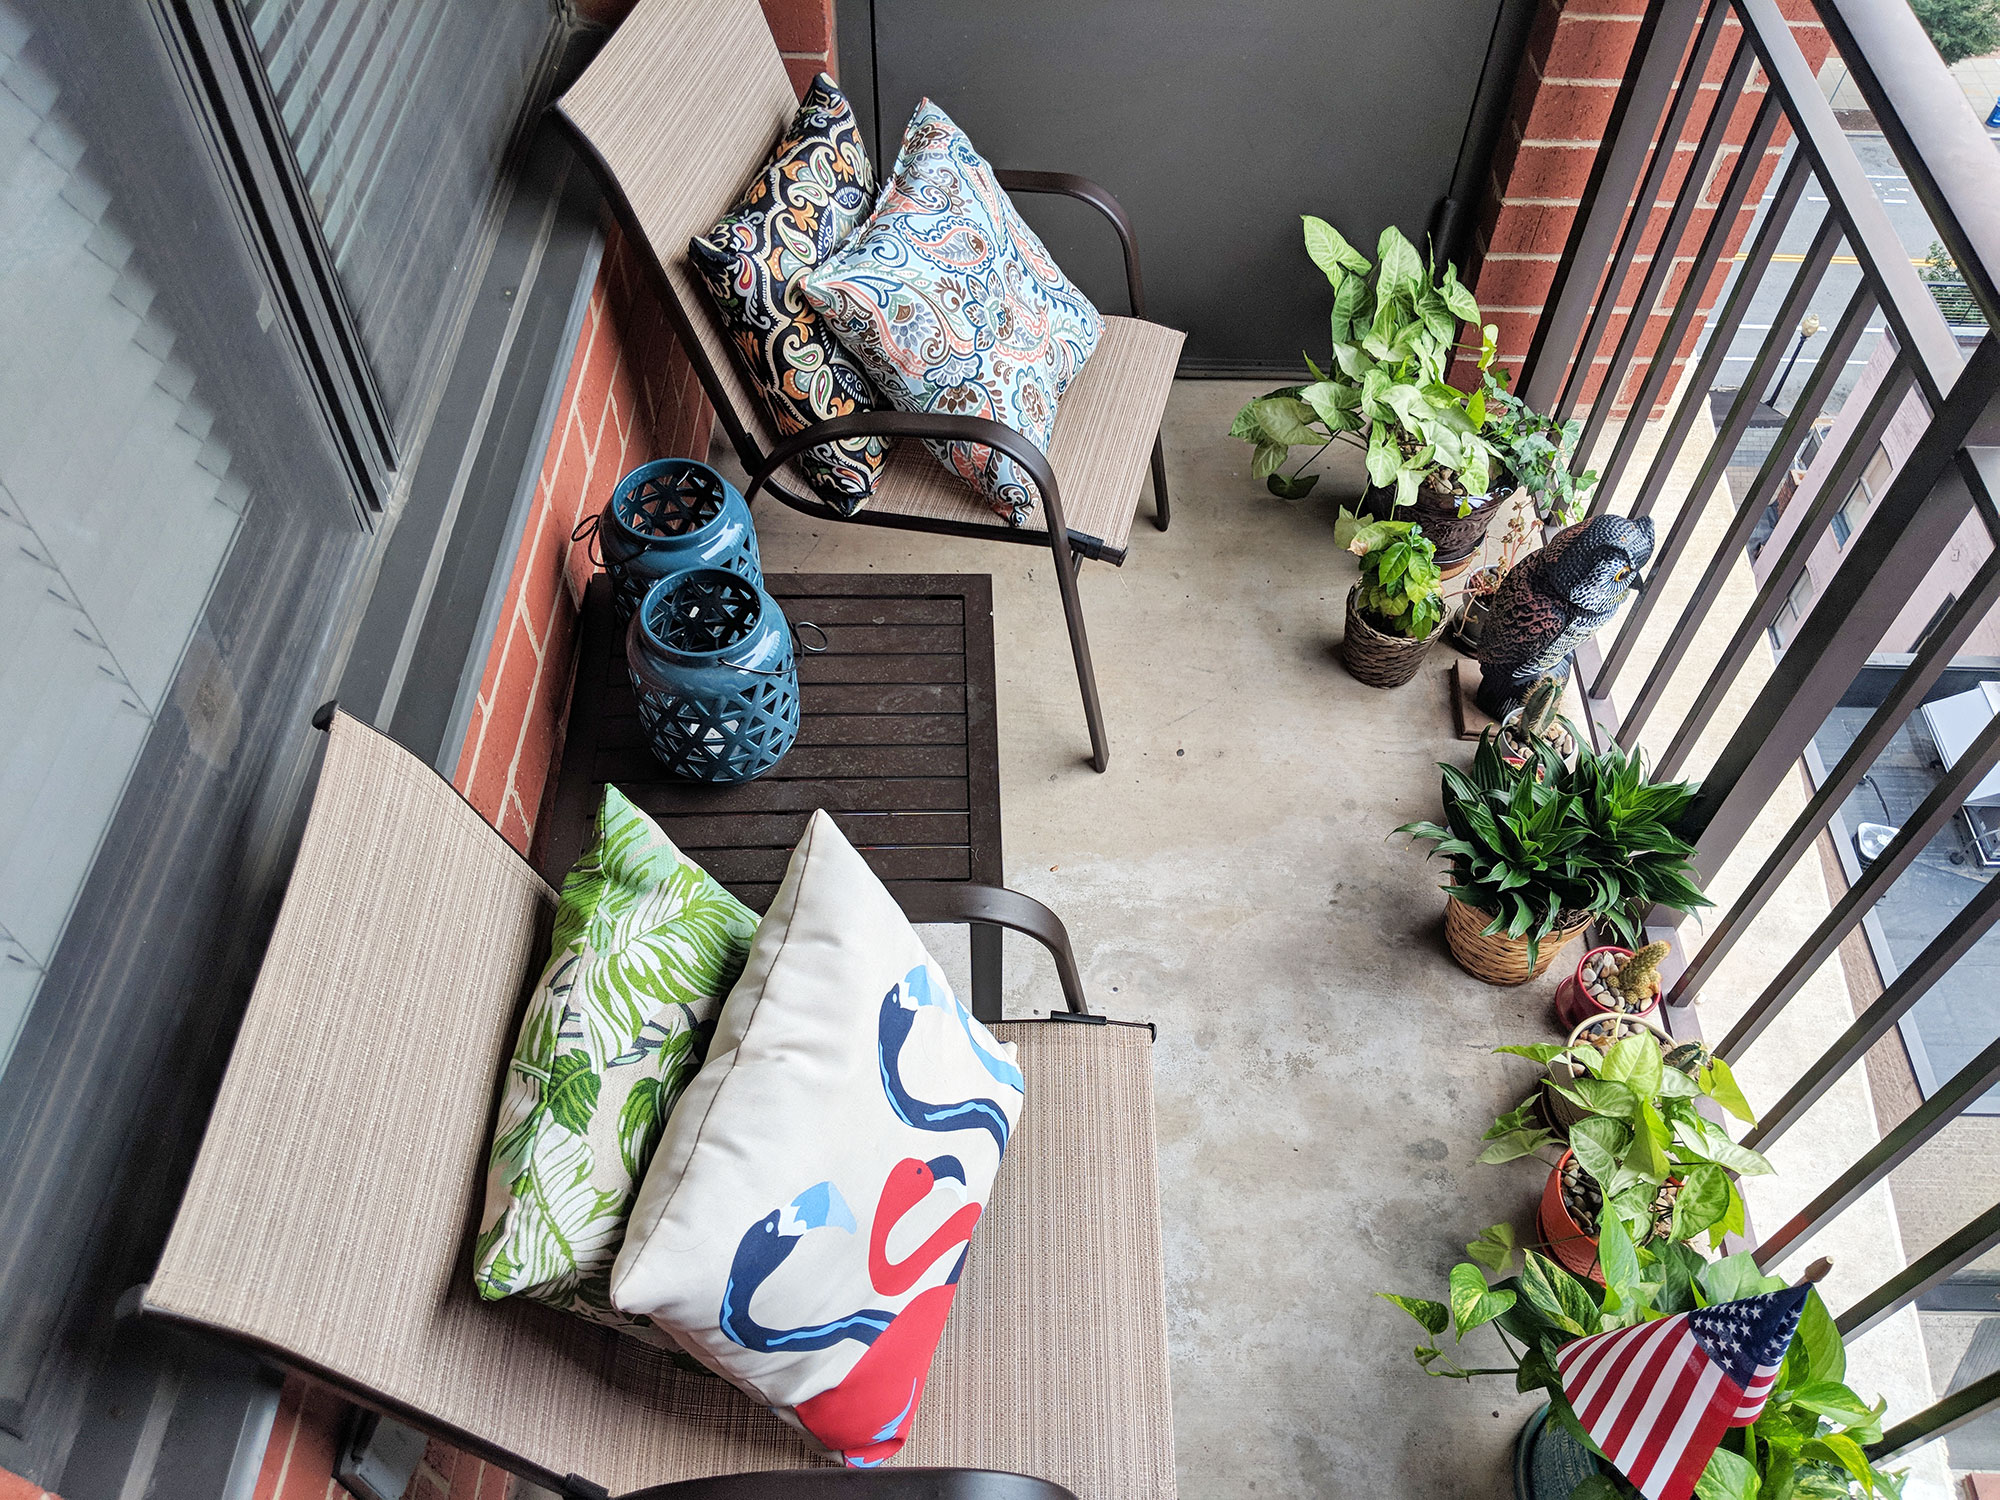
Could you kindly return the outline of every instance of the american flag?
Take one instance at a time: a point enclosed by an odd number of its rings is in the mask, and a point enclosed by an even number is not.
[[[1774,1384],[1810,1289],[1803,1286],[1767,1293],[1581,1339],[1560,1348],[1555,1361],[1563,1390],[1583,1427],[1616,1468],[1650,1500],[1686,1500],[1727,1428],[1754,1423]]]

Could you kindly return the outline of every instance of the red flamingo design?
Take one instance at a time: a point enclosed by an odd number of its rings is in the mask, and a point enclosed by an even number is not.
[[[853,1467],[872,1467],[892,1456],[905,1442],[955,1291],[963,1260],[962,1252],[947,1281],[919,1294],[892,1319],[840,1383],[796,1406],[797,1418],[818,1441]],[[869,1273],[876,1293],[894,1295],[906,1291],[952,1250],[967,1244],[982,1210],[975,1202],[960,1207],[910,1255],[892,1263],[885,1248],[888,1236],[902,1217],[926,1199],[939,1177],[964,1182],[963,1168],[954,1157],[940,1157],[927,1162],[907,1158],[892,1168],[878,1198],[870,1232]]]

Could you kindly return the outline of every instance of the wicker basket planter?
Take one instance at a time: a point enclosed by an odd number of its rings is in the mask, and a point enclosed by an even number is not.
[[[1446,624],[1443,618],[1425,638],[1414,639],[1383,633],[1362,618],[1357,608],[1358,586],[1349,590],[1346,606],[1346,631],[1341,647],[1343,661],[1354,678],[1379,689],[1403,686],[1418,673],[1433,644],[1442,634]]]
[[[1516,985],[1543,975],[1558,952],[1584,931],[1590,919],[1585,913],[1563,913],[1560,927],[1540,939],[1538,957],[1532,966],[1528,963],[1526,939],[1482,932],[1493,921],[1493,914],[1448,896],[1446,916],[1446,938],[1453,957],[1466,972],[1491,984]]]

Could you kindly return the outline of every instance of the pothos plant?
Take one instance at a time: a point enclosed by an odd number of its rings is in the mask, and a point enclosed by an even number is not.
[[[1562,1388],[1555,1362],[1556,1351],[1576,1339],[1782,1288],[1783,1280],[1764,1275],[1747,1252],[1709,1262],[1688,1245],[1673,1241],[1626,1246],[1604,1260],[1605,1287],[1592,1288],[1531,1248],[1521,1251],[1521,1271],[1509,1275],[1515,1253],[1512,1227],[1496,1224],[1465,1247],[1470,1258],[1450,1270],[1448,1302],[1378,1292],[1419,1323],[1426,1337],[1413,1351],[1425,1374],[1454,1379],[1514,1376],[1516,1390],[1545,1392],[1554,1420],[1601,1459],[1604,1453],[1584,1432]],[[1757,1422],[1728,1432],[1696,1484],[1697,1500],[1852,1500],[1857,1495],[1901,1496],[1904,1474],[1872,1466],[1864,1447],[1880,1439],[1886,1401],[1868,1403],[1845,1384],[1846,1362],[1841,1336],[1817,1291],[1809,1295],[1787,1356]],[[1456,1343],[1490,1325],[1509,1363],[1486,1363],[1441,1345],[1448,1330]],[[1615,1471],[1590,1478],[1571,1492],[1570,1500],[1622,1500],[1639,1492]]]
[[[1563,1137],[1541,1123],[1538,1094],[1530,1094],[1518,1108],[1499,1117],[1483,1136],[1482,1162],[1502,1163],[1566,1145],[1600,1191],[1603,1208],[1594,1227],[1608,1279],[1610,1265],[1654,1242],[1684,1243],[1705,1234],[1712,1249],[1745,1226],[1744,1203],[1733,1176],[1770,1174],[1772,1167],[1762,1155],[1735,1142],[1721,1124],[1704,1116],[1698,1105],[1704,1098],[1749,1124],[1755,1119],[1726,1062],[1701,1050],[1676,1051],[1684,1066],[1668,1066],[1656,1035],[1643,1031],[1602,1050],[1590,1042],[1502,1046],[1497,1052],[1525,1057],[1546,1067],[1561,1058],[1571,1066],[1567,1083],[1551,1073],[1542,1083],[1584,1112]],[[1663,1199],[1671,1199],[1670,1213],[1661,1213]]]
[[[1577,476],[1568,467],[1584,424],[1576,418],[1563,421],[1538,412],[1509,390],[1503,373],[1487,369],[1483,385],[1488,439],[1522,489],[1528,492],[1536,517],[1546,525],[1561,527],[1580,519],[1585,498],[1599,477],[1594,469]]]
[[[1485,389],[1462,393],[1444,379],[1463,322],[1479,326],[1480,308],[1449,262],[1439,271],[1392,225],[1380,235],[1374,265],[1323,219],[1303,217],[1306,252],[1332,285],[1331,356],[1326,370],[1305,356],[1314,381],[1275,390],[1244,405],[1232,423],[1229,435],[1255,444],[1253,473],[1281,498],[1303,498],[1319,478],[1302,471],[1336,440],[1364,449],[1370,481],[1395,491],[1394,506],[1410,505],[1420,485],[1462,497],[1460,513],[1470,513],[1470,497],[1488,494],[1497,465],[1493,447],[1482,434],[1488,415]],[[1484,326],[1476,363],[1483,375],[1494,359],[1496,328]],[[1282,472],[1295,447],[1312,449],[1288,474]]]
[[[1384,633],[1419,640],[1429,638],[1442,622],[1444,607],[1440,590],[1441,576],[1435,561],[1435,548],[1415,523],[1404,521],[1376,521],[1356,528],[1345,545],[1360,558],[1360,578],[1356,606],[1368,623]]]

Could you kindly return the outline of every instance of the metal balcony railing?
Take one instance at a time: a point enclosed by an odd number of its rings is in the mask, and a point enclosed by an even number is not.
[[[1663,773],[1684,766],[1799,581],[1812,551],[1878,450],[1884,433],[1914,391],[1924,412],[1922,432],[1769,675],[1728,733],[1684,829],[1710,878],[1741,844],[1968,516],[1974,516],[2000,545],[2000,159],[1908,6],[1894,0],[1816,0],[1822,20],[1964,280],[1949,322],[1914,266],[1775,0],[1654,0],[1648,10],[1523,374],[1523,393],[1567,417],[1592,395],[1575,468],[1584,469],[1629,389],[1629,413],[1603,459],[1596,507],[1642,517],[1659,507],[1760,288],[1777,297],[1767,333],[1693,472],[1696,476],[1663,536],[1644,592],[1607,650],[1580,652],[1577,667],[1592,732],[1637,745],[1877,314],[1894,337],[1888,375],[1855,398],[1862,404],[1807,507],[1665,745],[1647,744]],[[1710,928],[1668,992],[1667,1023],[1678,1035],[1696,1031],[1692,1001],[2000,600],[1999,544],[1924,638],[1847,752],[1818,779],[1804,810],[1767,851],[1746,889]],[[1726,1059],[1742,1054],[1862,920],[2000,759],[2000,719],[1988,724],[1715,1048]],[[1768,1111],[1748,1143],[1768,1149],[2000,920],[2000,879],[1984,886]],[[2000,1079],[2000,1039],[1964,1066],[1789,1221],[1762,1237],[1756,1256],[1768,1266],[1822,1230]],[[1747,491],[1719,525],[1701,526],[1791,339],[1843,242],[1861,270],[1858,283]],[[1787,126],[1795,146],[1642,473],[1633,464],[1768,150]],[[2000,1204],[1980,1215],[1839,1315],[1848,1334],[1870,1328],[2000,1243]],[[1872,1456],[1885,1459],[1943,1435],[2000,1404],[2000,1373],[1977,1381],[1885,1433]],[[1811,190],[1829,206],[1788,285],[1780,290],[1772,266],[1793,210]],[[1691,132],[1703,80],[1722,70],[1720,101]],[[1654,210],[1677,162],[1686,166],[1656,239]],[[1662,616],[1670,580],[1693,587],[1677,619]],[[1633,387],[1639,349],[1660,315],[1666,328]],[[1641,255],[1651,254],[1635,296],[1625,291]],[[1953,328],[1981,334],[1968,357]]]

